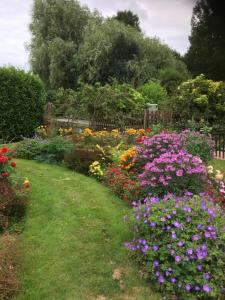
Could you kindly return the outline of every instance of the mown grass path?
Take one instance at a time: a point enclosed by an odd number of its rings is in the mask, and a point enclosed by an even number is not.
[[[106,188],[92,179],[72,172],[68,169],[50,165],[40,164],[31,161],[17,160],[18,172],[22,175],[28,177],[31,183],[29,194],[30,203],[25,221],[25,229],[22,235],[21,249],[24,260],[20,276],[23,291],[17,296],[16,300],[81,300],[104,299],[111,300],[115,299],[134,300],[160,300],[159,296],[152,292],[147,284],[137,276],[137,270],[133,263],[129,261],[127,253],[122,244],[129,238],[128,226],[123,220],[123,216],[130,212],[129,208]],[[122,286],[112,276],[115,269],[119,269],[124,272]]]

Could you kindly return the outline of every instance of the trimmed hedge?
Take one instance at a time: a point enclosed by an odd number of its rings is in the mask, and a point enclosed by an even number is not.
[[[1,107],[0,122],[0,139],[7,141],[14,139],[14,140],[18,140],[22,137],[30,137],[34,133],[34,129],[42,122],[45,100],[45,94],[43,85],[40,79],[36,76],[13,67],[4,67],[0,69],[0,103]]]

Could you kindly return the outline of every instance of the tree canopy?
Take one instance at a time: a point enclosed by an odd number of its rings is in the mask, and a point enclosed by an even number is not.
[[[69,88],[74,87],[77,74],[74,58],[78,52],[79,46],[83,38],[84,30],[91,16],[90,12],[87,7],[81,7],[78,1],[72,0],[34,0],[32,15],[32,21],[30,25],[30,29],[32,34],[32,40],[30,46],[30,60],[32,71],[40,76],[46,86],[50,86],[52,88],[61,87]]]
[[[203,73],[209,78],[216,80],[225,80],[225,17],[224,0],[218,0],[217,1],[211,0],[198,0],[195,6],[193,11],[192,22],[192,32],[190,37],[190,41],[191,45],[186,55],[185,59],[188,66],[191,72],[195,75]]]
[[[115,19],[119,21],[120,22],[125,23],[123,24],[128,25],[138,30],[139,31],[141,31],[140,27],[140,23],[138,15],[133,13],[133,12],[129,10],[124,10],[126,11],[118,11],[116,17],[115,15]]]

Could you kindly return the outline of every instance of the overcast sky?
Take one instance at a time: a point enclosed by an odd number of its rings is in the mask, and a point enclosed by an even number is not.
[[[129,9],[138,14],[141,22],[141,27],[147,36],[157,36],[171,47],[184,54],[189,46],[188,38],[191,29],[190,24],[194,0],[81,0],[80,2],[93,9],[97,8],[104,16],[112,16],[119,10]],[[28,59],[28,54],[25,48],[26,43],[29,43],[30,37],[28,26],[30,20],[32,0],[0,0],[0,40],[1,44],[0,49],[0,65],[5,65],[10,64],[27,69],[29,68]]]

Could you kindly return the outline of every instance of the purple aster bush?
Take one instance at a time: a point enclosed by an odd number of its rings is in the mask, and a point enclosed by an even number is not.
[[[194,196],[191,192],[187,192],[181,197],[170,194],[160,198],[150,195],[143,201],[138,201],[134,203],[134,237],[132,242],[126,243],[126,246],[141,264],[142,270],[147,278],[151,279],[158,289],[167,296],[174,295],[181,299],[218,299],[223,294],[225,285],[224,271],[225,267],[224,253],[225,247],[225,232],[223,211],[213,201],[208,195]]]
[[[178,195],[184,192],[182,191],[188,190],[192,192],[197,193],[201,191],[203,186],[207,180],[207,171],[202,161],[199,157],[191,155],[184,150],[180,150],[178,153],[168,152],[163,154],[159,157],[148,163],[144,166],[143,171],[139,176],[140,177],[141,185],[146,192],[152,192],[158,195],[165,195],[168,191]]]
[[[186,130],[180,133],[180,135],[181,143],[183,148],[189,153],[195,156],[199,156],[204,162],[205,163],[209,162],[213,157],[215,148],[215,143],[211,136],[195,131]]]

